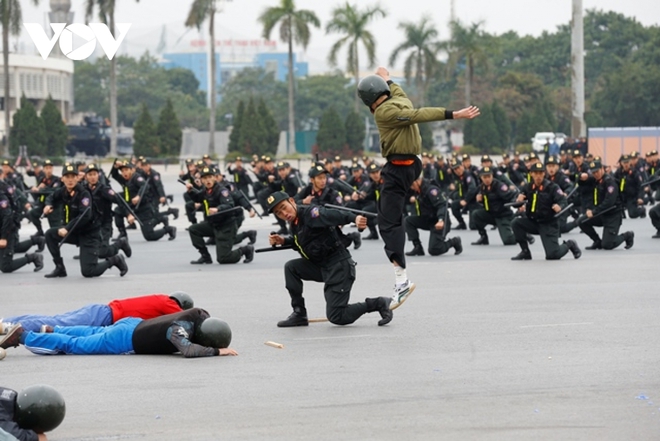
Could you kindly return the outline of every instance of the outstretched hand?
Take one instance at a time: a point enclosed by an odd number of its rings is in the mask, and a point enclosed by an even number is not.
[[[469,107],[456,111],[453,112],[453,115],[454,119],[472,119],[480,115],[480,111],[478,107],[474,106],[469,106]]]
[[[382,78],[386,81],[389,81],[390,79],[389,73],[387,69],[383,67],[378,67],[378,68],[376,71],[376,75],[380,76]]]

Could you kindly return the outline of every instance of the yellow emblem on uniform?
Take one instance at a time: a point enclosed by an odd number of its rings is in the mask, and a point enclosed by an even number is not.
[[[267,202],[269,204],[273,203],[275,198],[274,199],[274,195],[273,197],[272,195],[268,197]]]

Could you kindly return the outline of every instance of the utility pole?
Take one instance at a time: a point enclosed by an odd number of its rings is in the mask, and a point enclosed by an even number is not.
[[[572,13],[571,64],[572,112],[571,135],[574,138],[586,136],[586,125],[584,120],[585,104],[584,54],[583,6],[582,0],[572,0]]]

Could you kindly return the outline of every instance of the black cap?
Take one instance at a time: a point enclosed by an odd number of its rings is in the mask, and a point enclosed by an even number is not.
[[[456,158],[452,158],[451,163],[450,161],[450,165],[453,169],[455,168],[459,168],[457,167],[462,166],[462,162],[458,161]]]
[[[479,176],[489,175],[493,175],[493,171],[491,167],[487,166],[480,169],[479,174]]]
[[[635,158],[639,156],[639,153],[636,151],[632,151],[629,156],[631,157],[629,158]]]
[[[509,154],[508,153],[504,153],[502,156],[503,159],[507,159],[509,158]]]
[[[436,157],[436,161],[440,161],[445,159],[444,158],[443,155],[437,155]]]
[[[199,167],[205,167],[206,165],[203,160],[198,160],[197,162],[196,160],[196,165]]]
[[[50,159],[46,159],[45,161],[44,159],[43,166],[53,166],[53,164],[51,160]]]
[[[546,162],[546,166],[550,164],[554,164],[559,165],[559,163],[558,159],[554,156],[550,156]]]
[[[381,171],[381,167],[377,164],[374,162],[372,162],[367,168],[368,173],[374,173],[380,171]]]
[[[286,168],[290,166],[288,162],[281,161],[277,163],[277,170]]]
[[[204,155],[203,155],[202,159],[211,159],[210,155],[206,154]]]
[[[185,160],[185,164],[188,165],[193,164],[196,162],[193,159],[189,158]]]
[[[338,155],[336,155],[333,160],[336,162],[338,162],[342,160],[340,156]]]
[[[215,168],[209,167],[203,167],[200,172],[200,177],[202,177],[216,174],[216,172]]]
[[[12,164],[7,160],[3,160],[1,165],[5,165],[9,166],[13,168]]]
[[[267,199],[268,208],[268,212],[272,212],[275,207],[281,202],[289,199],[289,195],[286,193],[282,191],[278,191],[271,194]]]
[[[354,171],[361,170],[364,168],[358,163],[353,163],[351,167],[351,171],[353,172]]]
[[[650,151],[645,154],[646,157],[649,157],[657,154],[657,151],[653,150]]]
[[[481,158],[481,163],[489,161],[492,162],[492,160],[489,155],[483,155]]]
[[[578,151],[577,149],[572,152],[572,157],[577,157],[582,156],[582,154],[579,149]]]
[[[514,156],[519,156],[520,154],[520,152],[519,151],[515,151],[514,154]]]
[[[273,161],[271,157],[269,156],[262,156],[262,158],[265,163],[269,163]]]
[[[70,174],[76,175],[79,173],[78,172],[77,168],[72,165],[68,164],[70,165],[65,165],[63,168],[61,176],[64,176]]]
[[[621,156],[619,161],[622,162],[628,162],[632,159],[631,158],[629,155],[625,155],[625,154]]]
[[[326,169],[321,165],[320,164],[316,164],[309,170],[308,177],[313,178],[320,175],[325,173],[327,174],[328,173]]]
[[[84,172],[87,173],[91,172],[92,171],[99,171],[99,169],[96,164],[91,163],[85,168]]]
[[[468,154],[463,154],[461,157],[462,161],[471,159],[470,155]]]
[[[589,163],[589,170],[592,171],[597,170],[602,168],[602,165],[600,161],[594,161]]]
[[[144,165],[151,164],[149,159],[144,157],[140,157],[139,161],[140,161],[142,165]]]
[[[538,155],[534,152],[531,152],[528,157],[530,160],[533,159],[539,159]]]
[[[121,169],[124,168],[133,168],[133,164],[129,161],[123,161],[120,166],[119,168]]]
[[[540,171],[545,172],[545,169],[542,163],[539,162],[534,164],[530,167],[530,172]]]

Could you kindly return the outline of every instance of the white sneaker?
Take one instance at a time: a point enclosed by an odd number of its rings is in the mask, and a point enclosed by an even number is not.
[[[403,304],[414,290],[416,285],[407,279],[405,283],[395,286],[394,292],[390,306],[390,310],[394,310]]]
[[[0,319],[0,335],[4,335],[7,334],[12,327],[15,326],[15,323],[7,322],[2,322]]]

